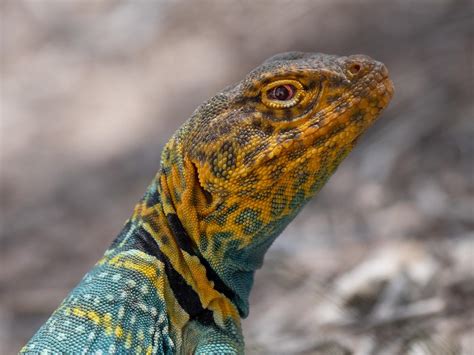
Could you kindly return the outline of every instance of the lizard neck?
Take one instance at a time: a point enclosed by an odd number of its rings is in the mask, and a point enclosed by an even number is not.
[[[190,320],[195,320],[204,325],[215,324],[219,327],[234,333],[240,331],[240,318],[238,309],[235,302],[237,295],[220,277],[218,273],[203,255],[196,237],[201,220],[196,209],[192,208],[198,198],[190,183],[192,171],[186,173],[186,177],[180,175],[176,172],[174,167],[169,169],[163,167],[149,186],[143,198],[136,206],[130,221],[138,227],[139,232],[134,238],[139,248],[155,256],[164,263],[164,268],[173,295],[179,305],[189,316]],[[145,237],[138,235],[145,233]],[[192,205],[190,199],[194,200]]]
[[[179,274],[198,296],[203,308],[212,310],[221,320],[229,318],[239,323],[239,315],[245,317],[248,313],[248,300],[253,281],[254,270],[261,266],[263,256],[255,258],[248,250],[244,253],[238,251],[233,243],[227,244],[232,237],[226,225],[215,218],[217,214],[225,213],[225,203],[213,201],[199,185],[197,171],[190,161],[174,154],[178,149],[174,146],[165,148],[162,159],[161,168],[149,186],[142,200],[136,205],[131,221],[145,230],[152,238],[158,249],[169,260],[172,267]]]
[[[245,197],[233,196],[224,197],[212,196],[204,190],[199,182],[198,172],[193,162],[181,153],[179,141],[173,139],[166,146],[163,153],[160,171],[150,185],[142,200],[136,207],[132,219],[142,226],[155,240],[161,252],[167,256],[173,267],[193,289],[199,297],[203,307],[217,312],[218,317],[237,319],[247,316],[249,311],[249,297],[253,282],[255,271],[262,266],[265,253],[276,238],[297,213],[305,201],[297,201],[299,206],[288,213],[277,215],[269,221],[263,220],[260,212],[250,208],[245,204]]]

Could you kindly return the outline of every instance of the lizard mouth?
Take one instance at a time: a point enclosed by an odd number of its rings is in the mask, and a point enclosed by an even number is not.
[[[391,99],[393,97],[394,91],[394,86],[392,81],[389,77],[388,75],[388,71],[383,73],[385,74],[381,80],[379,80],[376,86],[376,89],[379,95],[384,99],[385,99],[384,103],[384,107],[388,105],[388,103]]]
[[[392,81],[389,77],[389,73],[386,67],[380,62],[379,65],[373,74],[371,72],[372,80],[375,80],[375,95],[379,95],[380,99],[380,103],[382,104],[381,109],[384,109],[388,104],[393,96],[394,92],[394,86]],[[369,81],[369,88],[374,86]]]

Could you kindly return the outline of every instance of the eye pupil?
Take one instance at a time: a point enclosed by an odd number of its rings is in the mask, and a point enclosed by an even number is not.
[[[278,86],[280,87],[276,87],[274,92],[275,94],[275,98],[279,100],[286,100],[290,95],[289,89],[284,86]]]
[[[270,91],[268,96],[272,99],[282,101],[290,100],[294,95],[295,91],[295,88],[291,85],[286,84],[288,85],[281,85],[274,88]]]

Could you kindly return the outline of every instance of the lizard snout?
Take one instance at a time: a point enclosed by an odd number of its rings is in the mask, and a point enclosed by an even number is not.
[[[371,91],[377,89],[375,93],[376,95],[392,97],[394,90],[393,84],[389,77],[389,73],[387,67],[381,62],[375,60],[365,55],[351,55],[353,56],[344,57],[342,60],[341,66],[348,80],[352,82],[357,88],[365,87]]]

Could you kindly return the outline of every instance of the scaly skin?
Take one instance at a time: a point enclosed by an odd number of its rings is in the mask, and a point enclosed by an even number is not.
[[[308,201],[320,189],[354,145],[358,137],[373,123],[392,97],[393,87],[384,65],[364,56],[339,57],[321,54],[290,52],[271,57],[240,82],[227,88],[200,106],[167,144],[162,155],[161,168],[124,228],[105,255],[72,292],[24,348],[22,352],[108,352],[226,354],[243,353],[244,345],[239,319],[248,315],[248,300],[255,270],[262,265],[264,254],[274,240]],[[293,88],[294,97],[277,100],[274,94],[275,87]]]

